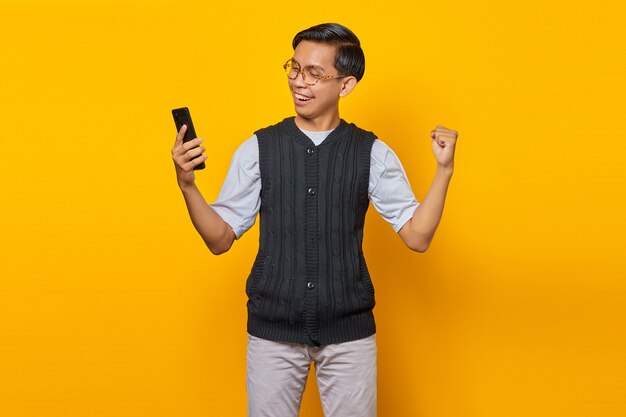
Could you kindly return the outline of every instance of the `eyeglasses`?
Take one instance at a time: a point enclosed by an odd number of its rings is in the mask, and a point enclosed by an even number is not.
[[[312,66],[307,66],[301,69],[298,64],[293,62],[293,59],[289,59],[283,66],[283,67],[289,79],[295,80],[302,72],[304,82],[309,85],[314,85],[320,80],[331,79],[345,77],[345,75],[322,75],[316,67]]]

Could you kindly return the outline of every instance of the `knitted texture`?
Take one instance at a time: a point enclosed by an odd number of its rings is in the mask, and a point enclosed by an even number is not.
[[[289,117],[276,124],[257,131],[262,189],[261,196],[259,249],[246,283],[249,333],[260,338],[317,346],[360,339],[374,334],[376,330],[373,312],[375,302],[374,289],[362,251],[363,227],[369,203],[368,193],[371,150],[375,135],[341,119],[339,124],[318,147],[296,126],[294,117]]]

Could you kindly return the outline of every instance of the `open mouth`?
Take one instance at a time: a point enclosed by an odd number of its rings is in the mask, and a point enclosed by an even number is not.
[[[301,94],[295,93],[294,94],[295,98],[300,102],[305,103],[303,102],[307,102],[313,99],[312,97],[305,96]]]

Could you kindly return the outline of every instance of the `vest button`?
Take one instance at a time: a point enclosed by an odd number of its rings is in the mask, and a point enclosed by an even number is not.
[[[311,289],[315,287],[315,284],[312,282],[308,282],[307,285],[307,287]]]
[[[311,148],[307,148],[306,151],[308,155],[312,155],[314,154],[314,150]]]
[[[309,188],[307,191],[309,195],[313,196],[313,194],[314,196],[316,192],[315,188]]]

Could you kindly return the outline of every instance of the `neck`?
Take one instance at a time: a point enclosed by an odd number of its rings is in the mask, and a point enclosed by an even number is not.
[[[298,114],[295,118],[295,122],[298,127],[303,130],[312,131],[326,131],[331,130],[335,128],[340,124],[340,119],[338,111],[337,113],[330,115],[326,117],[322,117],[313,119],[308,119]]]

